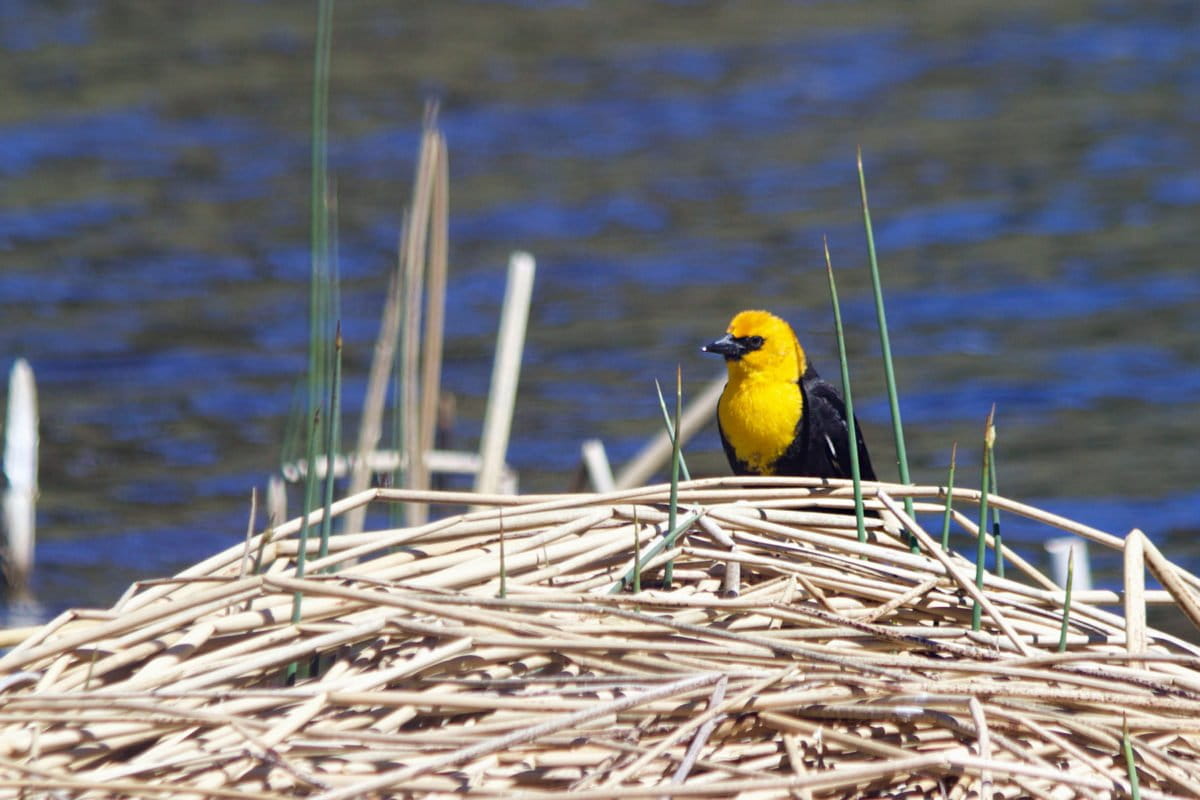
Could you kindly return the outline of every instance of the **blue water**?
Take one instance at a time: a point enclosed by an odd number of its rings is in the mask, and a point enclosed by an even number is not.
[[[822,372],[837,377],[820,243],[828,235],[841,290],[859,413],[881,473],[895,476],[853,159],[863,148],[913,468],[918,480],[940,482],[953,440],[973,465],[984,415],[996,403],[1003,491],[1119,535],[1137,525],[1196,569],[1200,501],[1200,275],[1193,247],[1200,194],[1200,11],[1185,3],[1134,8],[1103,1],[1065,10],[1022,1],[984,9],[885,2],[872,7],[776,2],[729,7],[697,3],[360,3],[339,5],[335,19],[329,163],[337,184],[338,265],[346,349],[347,430],[353,431],[428,98],[439,98],[451,165],[451,268],[444,386],[459,398],[454,445],[470,449],[478,436],[508,252],[527,248],[540,262],[510,459],[527,491],[564,490],[584,439],[600,435],[618,465],[659,428],[653,385],[682,365],[688,395],[721,370],[699,351],[740,307],[767,306],[789,317]],[[72,605],[109,605],[130,581],[173,572],[242,537],[250,490],[278,466],[297,380],[306,365],[312,8],[280,1],[207,5],[203,26],[132,3],[0,3],[0,73],[7,88],[0,138],[0,369],[24,355],[37,372],[43,420],[39,565],[34,587],[47,613]],[[712,427],[687,448],[694,474],[727,470]],[[1036,561],[1045,530],[1013,521],[1006,535]]]

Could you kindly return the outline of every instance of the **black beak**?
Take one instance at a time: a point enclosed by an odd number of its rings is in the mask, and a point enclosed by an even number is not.
[[[721,338],[702,347],[703,352],[713,353],[722,355],[727,360],[736,360],[745,354],[750,349],[743,343],[728,333]]]

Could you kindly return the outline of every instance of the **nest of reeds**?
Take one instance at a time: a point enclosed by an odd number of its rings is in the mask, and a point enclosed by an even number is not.
[[[1200,581],[1162,558],[1136,531],[1124,543],[1127,555],[1142,552],[1167,591],[1146,593],[1129,574],[1125,617],[1100,607],[1123,598],[1112,592],[1077,593],[1064,613],[1064,592],[1031,566],[1007,552],[1008,579],[988,573],[977,590],[972,564],[911,525],[918,549],[895,525],[869,518],[867,542],[859,542],[847,486],[765,479],[750,482],[694,481],[680,486],[677,537],[670,537],[666,486],[597,495],[494,497],[372,490],[334,504],[334,514],[376,501],[488,503],[486,508],[414,527],[306,540],[306,576],[297,578],[298,519],[167,579],[134,586],[111,611],[65,613],[4,657],[0,713],[0,793],[25,797],[361,798],[448,795],[578,797],[1105,797],[1136,792],[1146,798],[1200,795],[1200,647],[1143,626],[1133,605],[1162,600],[1190,603]],[[915,497],[917,512],[942,510],[944,489],[867,484],[867,498],[886,517],[902,518],[901,497]],[[1001,508],[1112,546],[1123,540],[994,496]],[[955,542],[977,529],[955,510]],[[970,503],[977,493],[955,491],[958,505]]]

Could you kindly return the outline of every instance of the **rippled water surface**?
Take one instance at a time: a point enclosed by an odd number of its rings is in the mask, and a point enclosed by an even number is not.
[[[473,448],[479,431],[508,252],[523,247],[538,256],[538,277],[510,457],[526,490],[564,489],[584,438],[600,435],[619,464],[659,427],[653,384],[681,365],[691,394],[722,369],[698,351],[740,307],[767,306],[791,319],[816,364],[836,376],[820,241],[828,234],[842,289],[859,412],[882,476],[895,477],[854,170],[856,145],[865,158],[915,479],[941,482],[952,441],[960,441],[959,483],[977,482],[978,440],[989,405],[997,403],[1000,489],[1119,535],[1140,526],[1173,555],[1196,568],[1200,500],[1200,280],[1195,245],[1200,194],[1200,9],[1194,3],[770,2],[363,3],[336,7],[330,94],[331,168],[336,178],[349,408],[358,407],[427,99],[438,98],[451,156],[451,278],[444,385],[458,396],[456,445]],[[0,367],[24,355],[37,371],[43,419],[37,594],[46,609],[111,603],[131,580],[170,573],[242,537],[250,489],[276,468],[307,337],[309,126],[314,14],[312,5],[286,2],[167,4],[65,2],[0,5]],[[726,471],[713,426],[688,447],[694,473]],[[1038,561],[1042,531],[1010,521],[1007,536]],[[1096,553],[1099,578],[1111,583],[1117,560]]]

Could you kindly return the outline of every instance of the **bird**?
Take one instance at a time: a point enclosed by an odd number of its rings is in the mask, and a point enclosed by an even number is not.
[[[700,348],[705,352],[723,356],[729,377],[719,400],[717,418],[721,441],[734,474],[741,475],[803,476],[825,478],[852,478],[846,408],[841,394],[814,370],[791,327],[785,320],[765,310],[744,310],[734,316],[724,336]],[[857,418],[855,423],[860,478],[875,481],[875,475]]]

